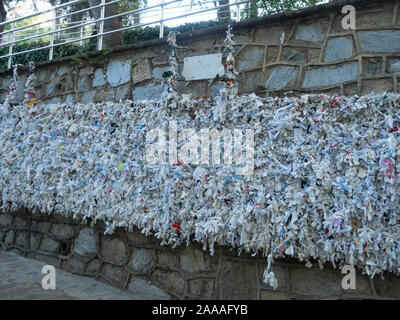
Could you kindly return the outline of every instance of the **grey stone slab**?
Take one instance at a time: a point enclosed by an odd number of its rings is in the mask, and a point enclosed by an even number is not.
[[[74,248],[75,252],[82,256],[92,256],[96,254],[97,252],[97,241],[96,239],[97,237],[94,230],[90,228],[86,228],[81,230],[78,236],[75,241],[75,245]]]
[[[313,23],[315,24],[305,25],[299,25],[296,30],[295,39],[300,40],[311,42],[320,42],[324,40],[325,34],[324,30],[322,28],[320,23]]]
[[[10,226],[12,223],[12,216],[10,215],[4,214],[0,214],[0,226],[5,227]]]
[[[152,75],[154,79],[158,80],[162,80],[162,74],[170,70],[170,67],[168,66],[164,66],[166,67],[155,67],[152,72]]]
[[[333,38],[329,40],[327,45],[325,58],[325,62],[332,62],[336,61],[345,60],[351,58],[353,54],[353,40],[349,38],[345,37],[340,37],[336,38]]]
[[[46,236],[47,237],[44,237],[40,246],[40,249],[44,251],[52,253],[56,253],[58,252],[59,244],[58,242]]]
[[[358,62],[352,62],[339,66],[323,67],[312,69],[305,70],[304,80],[303,81],[302,88],[324,87],[328,86],[332,86],[351,81],[356,81],[358,77],[359,66]]]
[[[243,55],[241,57],[238,62],[238,67],[239,71],[247,70],[256,68],[261,66],[263,62],[264,52],[264,48],[254,47],[256,48],[251,48],[247,49]]]
[[[162,87],[158,85],[156,86],[152,84],[148,84],[147,86],[143,87],[135,87],[132,93],[134,101],[135,100],[156,100],[161,98],[161,95],[163,91]]]
[[[206,266],[203,252],[197,249],[194,249],[190,247],[184,249],[180,255],[180,263],[182,270],[189,273],[193,273],[206,270]]]
[[[389,73],[398,74],[400,74],[400,59],[395,59],[388,61],[388,63],[387,64]]]
[[[141,273],[148,273],[152,271],[156,264],[156,254],[154,249],[135,249],[132,255],[130,267],[136,272]]]
[[[106,83],[104,76],[103,70],[101,68],[97,68],[94,74],[94,78],[92,84],[93,87],[96,87],[105,85]]]
[[[79,92],[84,92],[90,89],[90,85],[89,78],[88,76],[83,76],[78,79],[78,81],[77,88]]]
[[[184,285],[185,283],[183,277],[177,271],[160,269],[156,269],[153,273],[151,277],[152,281],[156,286],[173,293],[177,295],[183,295],[184,291]]]
[[[111,60],[107,67],[106,73],[107,77],[107,81],[111,84],[110,85],[114,87],[126,83],[130,81],[131,69],[131,60],[129,59],[127,60],[122,60],[124,61],[116,60]]]
[[[376,53],[383,52],[391,52],[395,53],[400,51],[400,30],[379,30],[377,31],[359,31],[359,36],[360,40],[363,50],[367,53],[378,52]]]
[[[282,89],[288,86],[296,77],[298,71],[298,67],[288,66],[279,66],[275,67],[272,67],[266,82],[265,87],[270,90],[273,90]]]
[[[74,234],[75,232],[75,228],[72,226],[67,224],[57,223],[58,224],[53,224],[51,228],[51,234],[57,238],[62,240],[71,238]]]
[[[85,104],[90,103],[92,103],[93,102],[96,95],[96,90],[92,90],[87,92],[82,96],[81,102]]]
[[[222,262],[221,274],[218,280],[218,299],[241,299],[245,300],[250,299],[256,299],[257,285],[257,265],[253,262],[245,262],[227,261],[227,260]]]
[[[131,89],[129,84],[121,86],[116,89],[115,100],[118,101],[128,99],[130,94]]]
[[[125,263],[128,257],[128,249],[125,244],[124,242],[117,238],[116,238],[107,237],[103,239],[101,247],[101,253],[105,260],[111,263],[121,265]]]

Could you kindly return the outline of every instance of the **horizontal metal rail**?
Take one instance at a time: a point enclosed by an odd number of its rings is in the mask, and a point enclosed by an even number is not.
[[[83,40],[98,38],[98,50],[102,50],[102,40],[104,36],[117,32],[121,32],[127,30],[156,24],[160,24],[160,37],[163,37],[164,23],[168,21],[176,20],[196,15],[202,15],[208,12],[217,10],[220,13],[226,13],[231,12],[231,7],[236,7],[238,19],[240,19],[240,6],[249,2],[249,0],[237,1],[234,3],[230,3],[209,8],[202,8],[169,17],[165,17],[165,11],[175,9],[182,12],[182,8],[189,7],[193,8],[192,5],[182,5],[166,8],[170,5],[183,0],[173,0],[148,7],[129,11],[105,17],[104,14],[104,8],[108,5],[114,4],[123,0],[114,0],[107,3],[103,0],[101,4],[80,10],[57,16],[57,9],[78,3],[85,0],[76,0],[56,7],[5,22],[0,23],[0,25],[11,24],[11,30],[3,31],[0,35],[11,33],[8,41],[0,44],[0,47],[9,47],[9,53],[0,57],[0,59],[9,58],[8,66],[11,66],[12,57],[40,50],[50,49],[49,56],[50,61],[53,57],[53,49],[60,46],[79,42],[82,46]],[[125,27],[104,32],[104,21],[135,14],[141,14],[147,18],[160,15],[160,19],[149,22],[133,24]],[[50,36],[50,44],[40,47],[13,53],[13,48],[16,44],[41,38]],[[100,17],[96,19],[62,23],[57,23],[60,19],[71,16],[75,14],[92,10],[94,9],[100,9]],[[22,27],[14,28],[16,22],[48,12],[53,12],[53,18],[38,22]],[[55,33],[58,40],[72,34],[80,34],[80,36],[72,39],[60,42],[55,42]],[[92,29],[85,29],[84,26],[97,25],[97,33],[90,35],[83,35]],[[47,28],[28,28],[48,22],[52,22],[52,26]],[[29,29],[23,32],[29,33],[28,37],[20,39],[16,33],[24,29]],[[38,33],[37,29],[46,29],[51,31],[42,33]],[[68,33],[64,32],[72,29],[76,30],[80,28],[80,31]],[[209,3],[214,3],[214,1],[204,1],[201,5]],[[154,12],[160,13],[147,16],[145,14]],[[65,25],[68,27],[59,28]]]

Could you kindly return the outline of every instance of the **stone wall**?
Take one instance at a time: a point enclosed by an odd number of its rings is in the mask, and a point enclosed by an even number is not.
[[[399,0],[372,1],[368,0],[339,0],[331,3],[299,11],[234,24],[237,69],[239,73],[239,92],[251,92],[257,90],[275,93],[292,91],[296,93],[321,92],[338,95],[368,94],[373,90],[377,93],[388,91],[398,92],[398,81],[400,74],[400,31]],[[160,96],[162,73],[168,69],[168,57],[170,49],[166,44],[165,39],[148,41],[115,49],[110,53],[88,53],[87,57],[64,58],[48,63],[41,64],[37,66],[38,82],[37,90],[39,98],[46,102],[85,102],[127,99],[150,99]],[[182,71],[184,57],[224,52],[224,41],[226,28],[223,26],[177,36],[179,67]],[[221,85],[220,81],[193,81],[188,83],[181,78],[177,87],[180,93],[191,93],[195,96],[216,95]],[[342,6],[352,4],[356,7],[357,19],[357,30],[343,30],[341,22],[344,16],[341,12]],[[11,82],[11,71],[0,73],[0,93],[3,100]],[[281,34],[285,32],[285,42],[281,44]],[[20,98],[23,98],[23,89],[20,85]],[[25,76],[21,76],[21,83],[25,81]]]
[[[264,257],[245,255],[238,256],[237,250],[218,246],[213,257],[198,246],[171,248],[171,246],[161,246],[159,241],[154,237],[146,237],[137,230],[130,232],[119,228],[113,235],[104,235],[104,226],[99,223],[93,226],[89,224],[55,215],[34,214],[26,212],[0,213],[0,247],[34,259],[40,260],[70,272],[89,277],[93,277],[117,287],[140,293],[141,286],[150,281],[154,286],[153,292],[146,291],[151,299],[371,299],[400,299],[400,278],[385,274],[385,281],[377,277],[372,280],[358,273],[356,280],[356,290],[342,290],[341,283],[344,275],[328,266],[321,270],[316,262],[310,269],[294,261],[276,261],[272,268],[278,280],[279,285],[276,292],[262,282],[262,275],[267,262]]]

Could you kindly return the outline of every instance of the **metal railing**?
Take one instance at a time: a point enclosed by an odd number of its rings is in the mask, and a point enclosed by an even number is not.
[[[232,6],[236,16],[236,21],[240,20],[240,14],[241,10],[245,4],[249,3],[249,0],[230,0],[235,2],[222,5],[215,5],[215,0],[207,0],[201,1],[197,4],[183,4],[183,0],[161,0],[160,4],[137,9],[115,14],[111,16],[106,16],[106,7],[116,4],[124,0],[112,0],[108,2],[101,0],[100,4],[82,9],[65,13],[59,14],[61,10],[70,9],[75,5],[85,0],[75,0],[41,11],[1,23],[0,26],[4,26],[4,30],[0,35],[5,42],[0,43],[0,48],[5,47],[9,48],[8,54],[0,57],[0,59],[8,58],[8,68],[11,68],[13,57],[19,55],[28,53],[40,50],[49,49],[49,60],[52,60],[54,56],[54,48],[60,46],[78,42],[81,46],[85,40],[97,38],[97,50],[102,50],[103,46],[104,36],[114,33],[136,28],[153,25],[159,25],[159,38],[164,37],[165,22],[170,21],[186,19],[188,17],[205,15],[209,18],[210,11],[232,15]],[[41,39],[49,39],[47,45],[18,52],[13,51],[16,44],[36,40],[36,43]],[[78,14],[83,14],[89,11],[93,12],[94,8],[101,11],[98,19],[92,19],[71,22],[67,20],[72,16]],[[105,21],[116,18],[127,18],[126,26],[108,31],[104,31]],[[33,23],[16,27],[16,24],[28,19],[44,15],[44,19]],[[131,20],[135,16],[146,22],[142,22],[132,23]],[[40,27],[47,24],[51,25],[47,27]],[[52,17],[46,17],[50,13]],[[87,30],[85,28],[89,28],[89,36]]]

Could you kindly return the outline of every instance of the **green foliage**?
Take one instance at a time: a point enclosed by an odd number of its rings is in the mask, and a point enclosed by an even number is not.
[[[261,9],[262,15],[279,13],[290,10],[294,10],[309,6],[315,5],[320,3],[327,2],[327,0],[257,0],[255,2],[257,7]]]
[[[85,64],[92,64],[98,61],[96,60],[85,57],[85,53],[96,50],[96,38],[87,40],[83,46],[80,46],[76,43],[61,45],[54,48],[54,58],[69,56],[78,54],[82,54],[83,57],[73,59],[74,63]],[[159,38],[159,27],[145,27],[143,28],[128,30],[123,32],[124,38],[124,44],[131,44],[143,41]],[[34,61],[35,63],[47,61],[49,56],[49,48],[44,49],[19,55],[13,57],[12,64],[17,64],[28,65],[29,61]],[[171,31],[182,33],[201,29],[222,24],[215,21],[206,21],[202,22],[186,24],[173,29],[166,27],[165,30],[165,34]],[[13,52],[21,52],[32,49],[43,47],[49,44],[48,42],[38,41],[28,41],[15,45],[13,48]],[[0,71],[7,68],[8,59],[4,58],[0,60]],[[0,48],[0,56],[8,54],[8,47]],[[104,55],[98,58],[103,59]]]
[[[271,14],[317,4],[319,3],[326,2],[326,0],[255,0],[248,9],[243,11],[243,18],[248,19],[257,15],[257,8],[261,10],[263,14]],[[88,64],[97,63],[93,59],[85,58],[85,52],[96,50],[96,38],[85,41],[85,45],[80,46],[76,43],[58,46],[54,48],[54,58],[69,56],[77,54],[83,54],[83,57],[74,59],[74,63]],[[159,38],[159,26],[154,27],[145,27],[128,30],[123,32],[124,44],[131,44],[143,41]],[[227,22],[215,21],[201,21],[203,22],[189,23],[173,28],[165,27],[165,35],[172,31],[179,33],[189,32],[223,24],[227,25]],[[36,63],[48,60],[49,52],[49,48],[23,54],[13,57],[12,64],[17,64],[27,65],[30,60]],[[48,45],[48,42],[40,41],[29,41],[17,44],[13,48],[13,52],[20,52]],[[0,70],[6,69],[8,60],[4,58],[0,60]],[[8,47],[0,48],[0,56],[8,54]],[[127,1],[126,5],[131,5],[131,1]]]

